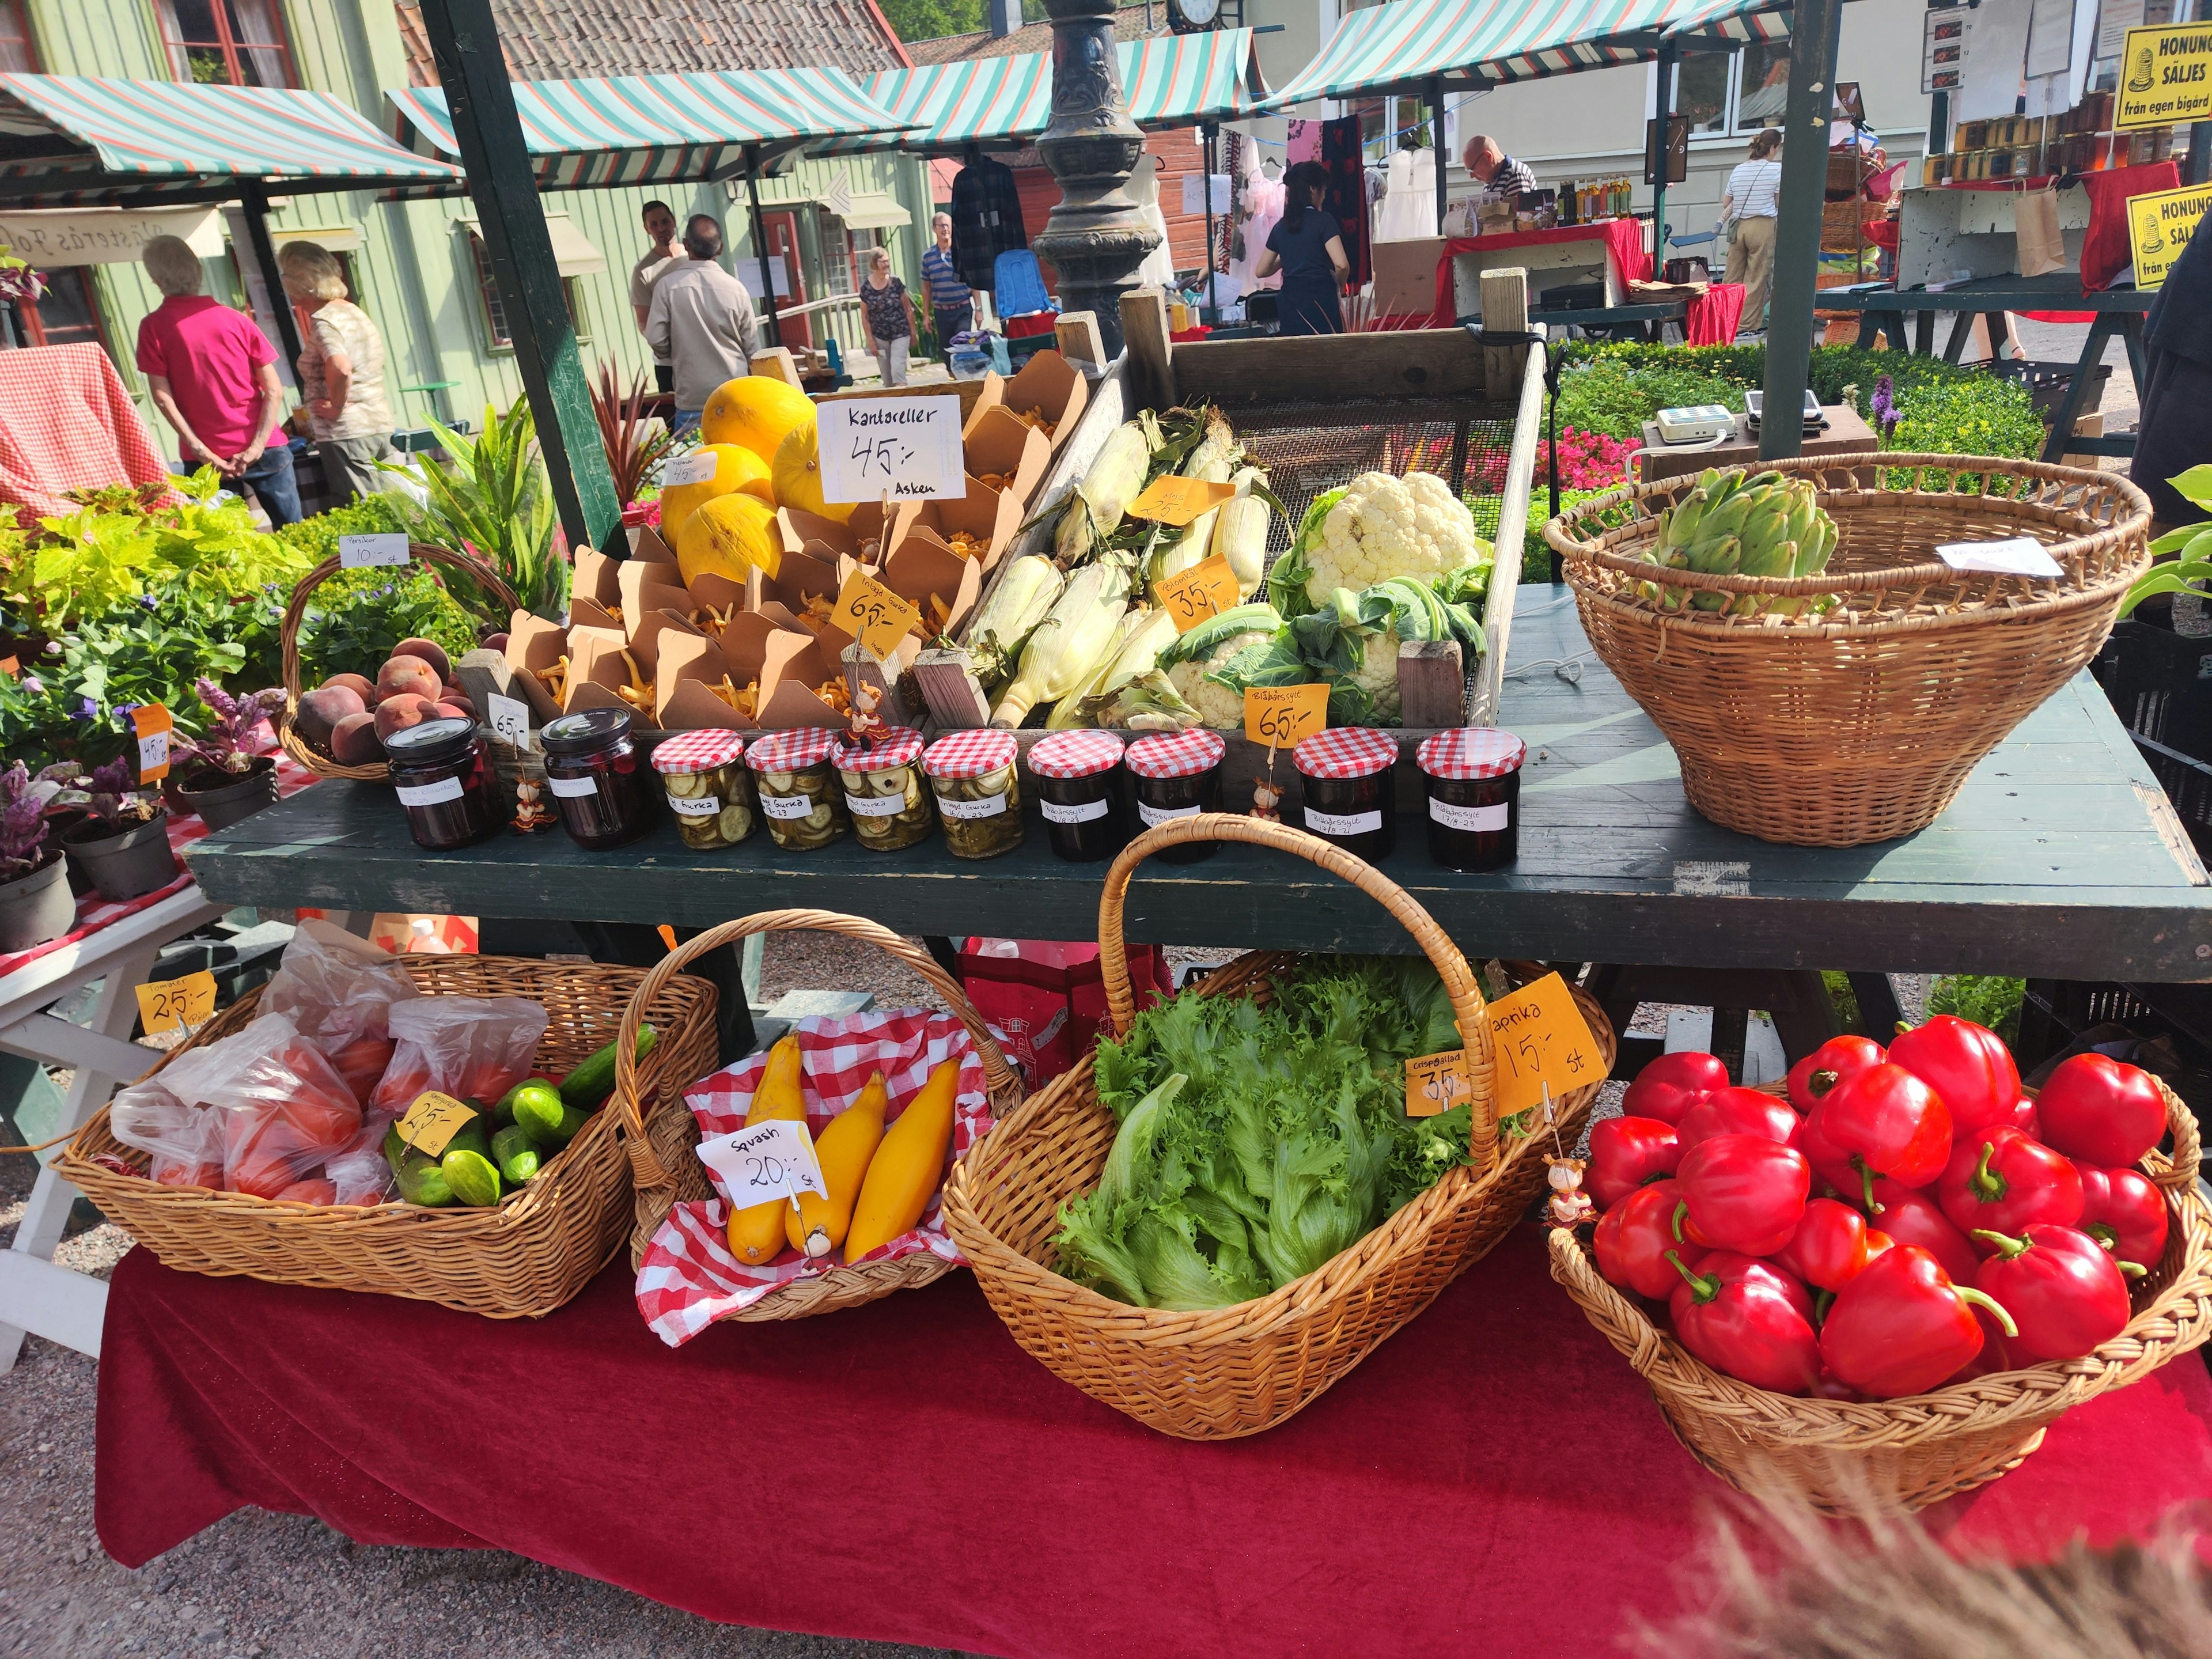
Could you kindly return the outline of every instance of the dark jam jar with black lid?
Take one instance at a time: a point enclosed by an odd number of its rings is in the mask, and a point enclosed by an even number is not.
[[[1525,744],[1511,733],[1497,729],[1468,727],[1443,730],[1422,741],[1416,759],[1425,777],[1430,851],[1432,860],[1443,867],[1468,872],[1492,872],[1513,862],[1517,855],[1518,799]]]
[[[471,719],[454,717],[428,720],[394,732],[386,742],[389,773],[416,844],[431,850],[453,850],[486,838],[498,830],[500,813],[495,793],[493,770],[480,726]]]
[[[580,846],[594,850],[622,846],[642,836],[652,825],[652,791],[631,738],[634,719],[629,710],[593,707],[563,715],[544,724],[540,732],[549,790],[565,830]]]
[[[1304,796],[1302,823],[1308,832],[1370,862],[1387,857],[1395,848],[1395,768],[1399,746],[1389,734],[1368,727],[1326,728],[1299,741],[1292,754],[1301,780]]]
[[[1123,763],[1131,778],[1139,824],[1149,830],[1177,817],[1221,811],[1221,769],[1226,744],[1218,733],[1205,728],[1149,735],[1129,744]],[[1196,862],[1215,855],[1221,843],[1206,839],[1166,848],[1152,855],[1169,863]]]
[[[1037,743],[1027,755],[1052,849],[1062,860],[1098,862],[1112,858],[1127,842],[1132,831],[1116,787],[1124,753],[1123,740],[1109,732],[1071,729],[1052,734]]]

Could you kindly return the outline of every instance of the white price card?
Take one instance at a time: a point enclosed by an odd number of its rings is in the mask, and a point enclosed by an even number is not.
[[[492,693],[488,699],[488,715],[493,732],[503,741],[517,748],[527,748],[531,711],[526,702]]]
[[[702,449],[683,457],[670,460],[665,466],[661,483],[664,488],[700,484],[712,482],[717,472],[719,458],[709,451]]]
[[[966,489],[959,398],[940,395],[908,398],[835,399],[820,404],[817,416],[819,452],[825,501],[837,504],[877,501],[887,495],[895,501],[964,496]]]
[[[719,1177],[733,1206],[741,1208],[810,1192],[826,1199],[828,1195],[809,1132],[804,1121],[777,1119],[702,1140],[696,1150],[701,1161]]]
[[[2048,578],[2063,575],[2063,568],[2050,556],[2042,544],[2031,538],[2023,537],[1993,542],[1942,544],[1936,548],[1939,557],[1954,570]]]
[[[412,561],[408,536],[403,532],[379,532],[342,535],[339,538],[340,565],[345,568],[405,565]]]

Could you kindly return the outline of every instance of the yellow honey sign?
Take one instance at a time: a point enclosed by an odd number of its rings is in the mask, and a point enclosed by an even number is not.
[[[2212,185],[2199,185],[2126,198],[2131,255],[2136,286],[2140,289],[2156,289],[2185,249],[2200,220],[2212,205]]]
[[[2212,23],[2130,28],[2126,33],[2114,114],[2114,126],[2122,131],[2192,122],[2212,117]]]

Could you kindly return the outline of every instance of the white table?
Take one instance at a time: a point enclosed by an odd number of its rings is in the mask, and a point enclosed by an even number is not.
[[[81,1128],[119,1086],[144,1074],[160,1057],[159,1051],[129,1040],[138,1014],[136,988],[148,979],[163,947],[222,916],[230,907],[207,900],[196,884],[0,978],[0,1048],[40,1063],[75,1068],[58,1122],[38,1139]],[[0,1374],[13,1369],[27,1332],[98,1358],[107,1287],[104,1282],[55,1265],[51,1258],[61,1238],[78,1190],[53,1173],[50,1152],[39,1155],[42,1165],[11,1248],[0,1253]],[[46,1011],[98,980],[102,982],[88,1024],[76,1024]]]

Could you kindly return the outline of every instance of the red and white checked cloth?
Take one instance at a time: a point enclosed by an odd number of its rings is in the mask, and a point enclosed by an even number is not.
[[[808,1128],[817,1138],[832,1119],[857,1099],[872,1070],[884,1072],[894,1123],[937,1064],[957,1057],[960,1066],[951,1155],[963,1156],[994,1124],[981,1060],[965,1029],[952,1017],[919,1009],[804,1018],[798,1023]],[[711,1171],[719,1196],[708,1201],[677,1203],[649,1243],[636,1276],[635,1299],[647,1326],[670,1346],[680,1346],[722,1316],[742,1310],[788,1284],[833,1270],[841,1261],[812,1262],[788,1249],[772,1262],[756,1267],[741,1264],[727,1247],[728,1196]],[[767,1063],[765,1050],[704,1079],[685,1095],[704,1138],[738,1130]],[[925,1250],[957,1265],[963,1261],[943,1222],[939,1198],[933,1197],[919,1226],[864,1256],[866,1261],[890,1261]]]
[[[31,509],[36,516],[62,515],[74,510],[63,492],[77,488],[163,483],[169,468],[103,349],[86,343],[0,351],[0,501]]]

